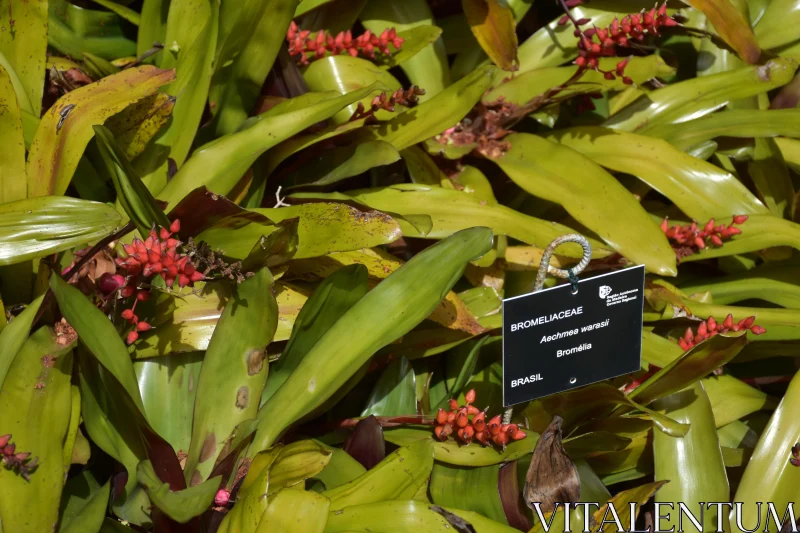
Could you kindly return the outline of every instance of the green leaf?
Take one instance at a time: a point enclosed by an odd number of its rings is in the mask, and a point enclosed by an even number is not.
[[[348,507],[340,511],[329,514],[325,533],[342,533],[357,530],[381,531],[385,533],[409,533],[413,531],[424,531],[428,533],[452,533],[455,529],[442,515],[430,509],[430,503],[414,500],[395,500]],[[478,533],[514,533],[518,530],[491,520],[475,512],[459,509],[445,508],[473,526]]]
[[[507,102],[522,105],[553,88],[560,87],[577,73],[578,66],[567,66],[565,67],[545,67],[525,72],[499,84],[484,95],[482,101],[486,103],[497,102],[501,97]],[[587,69],[582,76],[579,83],[568,84],[558,94],[559,98],[564,97],[597,92],[620,91],[628,87],[619,76],[613,80],[606,80],[601,72]],[[638,86],[656,77],[667,77],[675,73],[675,69],[667,65],[658,54],[642,57],[632,57],[625,70],[625,75],[631,78]],[[613,70],[620,58],[601,58],[599,65],[600,70]]]
[[[688,295],[699,294],[710,292],[713,303],[719,305],[727,305],[751,299],[758,299],[770,302],[779,306],[795,309],[800,308],[800,287],[796,282],[797,265],[791,262],[779,262],[777,263],[768,263],[762,266],[736,274],[708,279],[701,279],[681,286],[681,291]]]
[[[486,253],[492,246],[491,231],[487,228],[472,228],[458,233],[430,247],[418,254],[350,308],[310,350],[284,384],[259,412],[259,428],[250,449],[250,456],[272,445],[284,430],[295,421],[321,405],[362,366],[377,350],[407,333],[432,312],[463,273],[466,263]],[[352,331],[379,312],[385,319],[354,339]],[[443,264],[442,257],[449,259]]]
[[[123,5],[121,5],[111,0],[90,0],[100,5],[124,19],[133,24],[139,27],[141,20],[141,18],[139,13]]]
[[[646,405],[657,399],[679,391],[696,380],[703,377],[733,359],[743,347],[747,340],[745,334],[721,334],[699,344],[687,351],[668,366],[663,368],[628,395],[633,400],[642,405]]]
[[[362,58],[345,55],[337,55],[323,58],[312,62],[303,72],[303,78],[311,91],[319,92],[330,91],[336,91],[343,94],[369,86],[373,84],[378,84],[387,91],[393,91],[402,88],[402,84],[390,73],[378,68],[373,62]],[[332,118],[333,124],[347,124],[355,112],[359,103],[367,109],[371,106],[372,97],[368,96],[350,104],[344,109],[335,114]],[[375,117],[379,120],[388,120],[394,118],[396,114],[383,110],[378,110]],[[398,112],[407,108],[397,105]]]
[[[419,25],[397,33],[397,35],[405,40],[400,50],[388,56],[384,55],[377,56],[374,61],[379,68],[386,70],[401,65],[411,59],[431,45],[436,46],[435,44],[442,33],[442,29],[436,26],[428,25]]]
[[[176,99],[171,122],[157,136],[137,159],[134,166],[151,192],[156,193],[164,188],[167,181],[168,156],[181,168],[191,149],[208,100],[208,94],[214,67],[214,58],[218,36],[219,16],[219,0],[181,0],[169,2],[169,13],[164,40],[165,49],[160,52],[159,67],[175,69],[177,80],[163,90]],[[145,50],[153,45],[145,43]],[[178,52],[172,52],[177,45]]]
[[[323,280],[302,307],[294,322],[291,336],[277,362],[273,364],[261,400],[262,405],[273,396],[294,371],[306,355],[335,322],[367,293],[367,270],[363,265],[356,264],[343,267]]]
[[[60,196],[41,197],[7,203],[0,205],[0,265],[16,264],[26,260],[44,256],[99,240],[111,233],[118,227],[121,217],[112,206],[100,203]]]
[[[456,505],[469,509],[499,523],[504,524],[508,523],[498,490],[499,473],[500,465],[494,465],[474,468],[436,463],[433,468],[429,489],[431,500],[436,505],[452,507]]]
[[[127,480],[121,492],[115,492],[115,500],[112,507],[114,514],[125,520],[138,524],[151,524],[150,515],[144,511],[151,505],[146,493],[136,480],[136,469],[139,462],[147,458],[147,451],[139,427],[131,422],[130,413],[125,412],[125,394],[111,374],[106,370],[92,357],[79,348],[80,368],[79,376],[81,395],[81,411],[85,428],[91,441],[125,468],[127,475]]]
[[[390,27],[400,33],[422,26],[434,25],[433,15],[429,6],[424,0],[406,0],[398,3],[392,2],[368,1],[360,12],[360,19],[364,27],[374,33],[379,34]],[[446,51],[442,40],[438,39],[433,43],[399,65],[412,84],[424,88],[427,92],[419,99],[424,102],[443,91],[451,82]]]
[[[413,415],[417,413],[416,388],[416,380],[414,371],[409,362],[404,356],[391,362],[378,379],[367,401],[366,407],[361,414],[362,418],[370,415],[381,416]]]
[[[225,195],[233,189],[248,169],[263,152],[282,141],[300,132],[309,126],[329,117],[348,105],[376,91],[377,87],[371,86],[342,96],[337,93],[310,93],[287,101],[252,119],[238,131],[198,148],[157,196],[173,206],[191,191],[202,185],[215,193]]]
[[[17,453],[30,452],[30,462],[38,458],[35,469],[30,474],[30,481],[25,480],[21,474],[4,467],[0,473],[0,490],[4,494],[0,501],[0,511],[4,531],[54,531],[59,515],[59,503],[68,466],[63,463],[63,443],[68,430],[72,402],[70,382],[73,362],[71,347],[60,345],[52,328],[45,326],[40,328],[27,339],[8,370],[0,396],[0,425],[4,434],[11,434]]]
[[[381,211],[397,213],[404,216],[429,215],[434,227],[424,236],[412,225],[402,220],[398,220],[404,236],[440,239],[477,224],[491,227],[495,234],[508,236],[543,248],[559,235],[575,232],[571,228],[525,215],[502,205],[489,205],[473,194],[453,189],[412,184],[402,184],[380,188],[348,191],[347,196],[340,193],[294,193],[293,198],[317,198],[355,201]],[[578,244],[568,244],[558,249],[564,256],[581,257],[583,251]],[[597,239],[589,239],[593,250],[593,257],[604,257],[611,252]]]
[[[779,58],[769,61],[761,66],[747,67],[728,72],[686,80],[645,94],[606,121],[603,125],[617,130],[630,132],[640,130],[644,132],[656,125],[674,123],[703,116],[719,109],[732,101],[763,93],[786,84],[792,79],[797,68],[797,63],[791,59]]]
[[[773,0],[767,4],[767,7],[755,26],[755,35],[758,43],[762,48],[769,49],[785,45],[797,40],[796,34],[791,30],[800,20],[800,10],[797,0]]]
[[[106,121],[106,125],[112,132],[116,141],[123,149],[128,159],[132,160],[144,151],[150,141],[158,134],[162,127],[168,123],[177,100],[165,93],[157,93],[132,104],[121,112],[113,116]]]
[[[642,135],[593,126],[583,126],[559,131],[552,134],[550,138],[581,153],[600,165],[615,171],[634,175],[668,198],[687,215],[701,222],[713,217],[731,216],[741,214],[767,214],[768,210],[735,176],[707,162],[684,153],[661,140]]]
[[[22,117],[12,78],[7,70],[0,64],[0,102],[4,102],[0,110],[0,204],[18,200],[27,198],[25,158],[25,145],[23,133]]]
[[[400,154],[390,143],[377,140],[352,145],[339,147],[324,151],[318,156],[313,158],[309,163],[294,171],[286,173],[282,178],[284,190],[288,191],[297,188],[319,187],[330,185],[350,177],[359,175],[373,168],[390,164],[400,160]]]
[[[790,502],[800,501],[800,469],[791,465],[790,460],[792,447],[796,445],[797,437],[800,433],[800,421],[796,415],[800,406],[800,372],[793,378],[782,400],[761,436],[741,479],[733,501],[742,503],[742,524],[753,524],[757,520],[761,520],[766,526],[771,519],[767,514],[767,505],[762,505],[756,510],[756,502],[771,502],[781,517]]]
[[[713,413],[716,427],[719,428],[753,413],[763,409],[774,409],[778,404],[765,393],[728,374],[705,378],[701,381],[708,397]]]
[[[235,295],[229,300],[215,329],[204,358],[197,386],[191,445],[184,470],[186,481],[195,486],[203,481],[211,472],[224,444],[236,426],[242,421],[255,418],[262,392],[268,373],[266,346],[271,342],[277,326],[278,306],[270,290],[273,280],[269,270],[264,268],[240,285]]]
[[[135,224],[139,232],[143,235],[147,234],[153,226],[168,228],[170,224],[165,214],[156,203],[154,198],[132,167],[127,157],[115,140],[113,133],[104,126],[93,126],[98,149],[117,192],[117,197],[126,213]]]
[[[203,358],[203,352],[180,353],[136,361],[133,364],[147,417],[156,432],[163,437],[177,451],[189,451],[192,429],[192,419],[197,391],[197,385]]]
[[[265,80],[285,39],[286,32],[297,4],[297,0],[247,0],[234,3],[222,3],[220,18],[220,37],[223,42],[218,45],[219,50],[216,68],[209,93],[209,100],[213,102],[214,120],[213,126],[216,136],[232,133],[245,121],[256,103]]]
[[[366,469],[356,460],[346,452],[339,448],[325,448],[332,452],[327,465],[314,477],[323,483],[325,489],[330,490],[340,487],[354,480],[365,473]],[[322,444],[316,441],[318,444]]]
[[[44,296],[42,295],[27,306],[25,310],[21,313],[12,321],[3,327],[0,331],[0,386],[1,388],[9,371],[18,353],[28,339],[29,332],[34,322],[42,303]]]
[[[400,221],[382,212],[362,209],[337,203],[319,202],[285,207],[252,210],[277,222],[293,218],[299,218],[299,243],[294,258],[300,259],[325,255],[329,253],[355,250],[377,246],[396,241],[402,234]],[[196,239],[205,241],[213,248],[223,250],[227,256],[241,260],[246,257],[260,237],[271,234],[275,228],[252,223],[239,228],[213,227],[201,233]]]
[[[140,412],[144,413],[143,406],[135,374],[125,345],[111,322],[93,303],[76,288],[70,285],[59,276],[55,274],[50,277],[50,287],[56,298],[61,312],[78,334],[83,344],[118,381]]]
[[[603,523],[610,503],[615,509],[619,510],[618,514],[621,524],[628,524],[634,523],[636,518],[646,502],[664,485],[665,481],[658,481],[622,491],[617,494],[604,506],[594,513],[592,517],[595,523],[601,524],[601,528],[598,528],[597,533],[611,533],[616,531],[613,519]],[[631,510],[634,510],[634,516],[631,516]]]
[[[374,467],[357,478],[336,488],[324,491],[322,495],[330,499],[332,508],[336,510],[352,506],[389,500],[398,500],[412,498],[427,481],[434,466],[433,455],[433,438],[421,440],[395,450]]]
[[[471,30],[481,47],[496,65],[502,69],[508,71],[514,71],[518,63],[517,52],[518,46],[514,14],[504,0],[462,0],[462,7]]]
[[[327,499],[315,493],[295,490],[286,489],[278,492],[270,502],[259,523],[256,533],[269,533],[273,531],[283,531],[287,533],[323,533],[330,504]]]
[[[187,523],[193,518],[200,515],[209,508],[220,485],[221,477],[219,476],[210,479],[201,484],[182,490],[172,491],[169,484],[161,482],[154,470],[152,464],[148,459],[138,464],[136,475],[138,482],[146,489],[152,503],[171,518],[180,523]]]
[[[686,151],[710,139],[721,137],[756,138],[783,135],[790,137],[800,137],[800,128],[797,123],[800,116],[800,109],[748,110],[730,110],[675,124],[665,124],[657,125],[647,129],[647,135],[663,138],[681,150]]]
[[[781,218],[790,218],[795,193],[791,177],[788,168],[779,148],[773,139],[767,138],[758,138],[754,140],[755,144],[752,161],[748,162],[747,169],[759,195],[772,213]]]
[[[489,87],[496,68],[487,66],[479,68],[430,99],[397,115],[391,120],[365,130],[364,136],[385,141],[391,144],[398,150],[402,150],[427,139],[455,125],[469,113],[472,108],[480,99],[485,90]]]
[[[715,531],[718,518],[717,512],[711,508],[704,509],[703,501],[728,501],[731,495],[719,442],[717,437],[711,404],[701,383],[696,382],[687,388],[654,402],[653,407],[660,410],[666,409],[668,416],[680,422],[692,425],[687,434],[679,438],[669,436],[657,430],[653,431],[653,449],[656,480],[666,480],[671,481],[656,493],[654,501],[673,504],[677,510],[679,501],[696,517],[703,516],[704,521],[702,531]],[[664,520],[666,529],[679,522],[679,512]],[[698,530],[689,525],[690,532]]]
[[[579,222],[597,234],[622,255],[639,264],[645,264],[648,270],[663,275],[677,275],[675,255],[664,234],[652,220],[638,201],[619,182],[589,159],[570,149],[534,135],[526,134],[515,134],[506,138],[512,148],[502,156],[493,159],[514,182],[530,194],[560,204]],[[640,242],[649,242],[645,251],[641,246]],[[613,204],[619,209],[607,209]]]
[[[100,124],[129,105],[156,92],[161,87],[174,79],[175,73],[148,66],[141,66],[124,70],[119,73],[72,91],[60,98],[43,116],[35,135],[29,154],[27,168],[29,197],[64,194],[86,146],[94,134],[92,126]]]
[[[121,18],[117,14],[107,11],[85,9],[66,0],[49,0],[49,14],[46,28],[49,45],[63,54],[78,58],[86,51],[108,60],[134,55],[136,45],[124,35]]]
[[[101,487],[89,470],[85,470],[76,476],[68,480],[64,488],[60,513],[61,519],[57,533],[95,533],[99,531],[106,513],[111,485],[110,480]]]
[[[170,2],[167,0],[144,0],[142,4],[140,22],[137,35],[137,42],[136,55],[140,56],[146,53],[156,43],[165,44],[166,28]]]
[[[44,89],[48,38],[48,1],[31,1],[10,0],[0,12],[0,27],[7,29],[0,33],[0,63],[10,76],[16,92],[19,108],[30,113],[36,117],[40,116]],[[6,131],[4,125],[0,131]]]

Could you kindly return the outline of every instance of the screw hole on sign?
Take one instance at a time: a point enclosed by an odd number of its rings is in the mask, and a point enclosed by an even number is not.
[[[575,384],[577,381],[578,380],[574,377],[569,380],[570,385],[571,384]]]

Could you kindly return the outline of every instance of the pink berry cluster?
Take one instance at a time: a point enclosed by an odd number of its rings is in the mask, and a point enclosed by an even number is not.
[[[748,317],[735,324],[732,314],[728,314],[722,323],[718,323],[713,316],[709,317],[706,321],[701,322],[695,334],[689,327],[683,336],[677,340],[677,344],[685,351],[704,341],[718,334],[732,331],[735,332],[747,330],[756,335],[760,335],[766,332],[765,328],[754,324],[755,320],[754,316]]]
[[[406,90],[401,88],[395,91],[388,96],[386,92],[382,92],[374,97],[371,103],[369,110],[365,110],[363,103],[359,102],[356,110],[349,120],[353,121],[364,118],[368,119],[374,117],[374,113],[381,109],[391,112],[395,111],[395,105],[397,104],[409,107],[418,103],[418,96],[426,94],[424,90],[414,85]]]
[[[146,240],[134,238],[131,244],[122,246],[127,256],[115,259],[116,264],[125,274],[124,279],[125,283],[120,292],[123,298],[135,298],[132,307],[123,311],[120,315],[134,327],[128,334],[126,343],[131,344],[138,339],[139,333],[151,329],[150,324],[139,319],[135,312],[136,305],[141,301],[147,301],[150,297],[150,291],[140,287],[148,284],[157,276],[161,276],[168,287],[172,287],[177,280],[179,287],[192,286],[194,282],[205,279],[204,273],[197,271],[189,256],[178,252],[178,248],[182,243],[172,235],[180,230],[180,221],[176,219],[168,228],[152,228]]]
[[[737,215],[732,218],[732,222],[726,226],[725,224],[716,225],[715,219],[711,219],[701,227],[695,222],[689,225],[676,225],[670,227],[667,218],[662,221],[661,228],[669,239],[679,258],[687,256],[706,248],[708,243],[718,246],[722,246],[724,241],[742,233],[741,229],[734,226],[741,225],[749,219],[747,215]]]
[[[633,41],[643,41],[646,35],[659,35],[659,28],[678,26],[678,22],[667,14],[666,2],[659,7],[636,14],[627,15],[620,20],[616,18],[607,28],[591,28],[583,31],[580,26],[590,23],[590,19],[586,18],[575,20],[571,14],[564,15],[557,23],[562,26],[571,20],[576,27],[574,34],[580,38],[578,43],[579,55],[574,62],[582,70],[596,70],[602,73],[607,80],[613,80],[620,76],[625,84],[633,84],[632,79],[624,75],[624,71],[630,59],[625,59],[617,64],[615,70],[604,71],[599,68],[599,58],[604,57],[611,57],[619,55],[617,47],[628,48]]]
[[[450,411],[439,409],[436,416],[435,436],[442,441],[446,441],[455,430],[456,439],[467,445],[474,439],[486,447],[493,443],[503,449],[511,441],[524,439],[527,435],[515,424],[502,424],[500,415],[496,416],[486,422],[486,413],[471,405],[475,401],[476,393],[474,388],[465,394],[466,405],[460,407],[455,399],[449,400]]]
[[[0,436],[0,449],[2,449],[2,460],[5,467],[11,470],[17,471],[25,480],[30,481],[29,473],[37,466],[38,458],[30,460],[31,452],[16,452],[16,445],[10,442],[12,434]]]
[[[300,30],[296,23],[292,21],[287,32],[288,51],[291,56],[296,57],[302,65],[308,65],[310,59],[320,59],[328,53],[335,55],[345,52],[354,57],[360,55],[374,60],[376,51],[388,56],[392,53],[388,47],[390,43],[398,51],[406,40],[398,36],[394,28],[385,29],[379,36],[368,30],[354,39],[350,30],[333,35],[326,31],[321,30],[312,35],[309,30]]]

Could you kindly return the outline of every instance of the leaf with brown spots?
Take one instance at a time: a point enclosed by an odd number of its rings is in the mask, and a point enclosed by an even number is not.
[[[125,70],[75,90],[61,97],[43,116],[35,135],[29,153],[27,168],[29,197],[64,194],[86,146],[94,134],[92,126],[102,124],[106,119],[145,97],[155,94],[160,87],[174,80],[175,72],[171,70],[163,70],[150,66],[143,66]]]
[[[143,152],[149,141],[154,138],[161,129],[168,121],[175,104],[175,98],[164,93],[159,93],[147,97],[128,107],[121,112],[108,119],[106,125],[114,134],[117,141],[124,151],[127,157],[132,160],[138,155]]]
[[[513,71],[518,69],[516,26],[513,13],[504,0],[462,0],[462,6],[471,30],[480,45],[494,63],[504,70]]]
[[[266,267],[238,286],[236,293],[229,299],[215,328],[206,352],[198,381],[193,424],[192,438],[185,469],[184,476],[190,480],[198,470],[201,479],[205,479],[211,471],[227,440],[238,424],[256,416],[260,397],[268,375],[268,366],[262,363],[258,372],[252,373],[255,369],[253,355],[259,360],[267,345],[272,341],[278,323],[278,307],[272,291],[273,277]]]
[[[542,513],[550,513],[554,511],[557,503],[573,503],[580,500],[580,479],[577,468],[565,451],[562,442],[561,428],[563,419],[556,415],[546,431],[542,433],[536,445],[526,477],[526,481],[524,489],[524,499],[529,508],[534,509],[534,504],[539,503]]]

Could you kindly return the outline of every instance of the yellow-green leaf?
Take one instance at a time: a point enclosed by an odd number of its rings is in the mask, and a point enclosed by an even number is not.
[[[472,31],[480,46],[497,66],[507,71],[516,70],[517,58],[517,46],[516,25],[513,13],[504,0],[462,0],[462,8]]]

